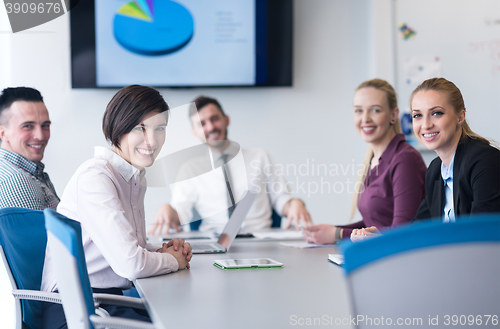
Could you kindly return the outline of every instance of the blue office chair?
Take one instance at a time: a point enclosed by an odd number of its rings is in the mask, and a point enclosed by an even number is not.
[[[41,284],[42,273],[44,264],[47,236],[45,228],[43,211],[20,208],[2,208],[0,212],[0,252],[12,286],[12,293],[15,298],[16,320],[16,328],[19,329],[28,327],[32,329],[40,329],[41,311],[41,301],[60,303],[58,294],[39,291]]]
[[[200,226],[202,222],[202,219],[197,220],[189,222],[191,232],[192,231],[198,231]],[[193,209],[193,218],[201,218],[201,217],[198,212],[194,207]]]
[[[498,315],[500,308],[500,214],[470,217],[453,223],[427,222],[393,230],[373,239],[357,243],[347,242],[340,244],[344,251],[346,275],[355,317],[359,315],[358,328],[397,325],[397,321],[404,321],[402,325],[429,326],[438,323],[437,327],[452,325],[455,320],[479,325],[478,315],[482,321],[481,327],[486,325],[486,315]],[[383,316],[385,323],[381,323]]]
[[[272,215],[271,220],[272,218],[272,223],[271,227],[274,228],[281,228],[281,224],[282,218],[273,208],[272,211]]]
[[[59,293],[61,297],[68,328],[121,328],[128,328],[151,329],[155,327],[150,323],[114,317],[110,317],[105,310],[98,308],[98,304],[110,304],[145,309],[140,299],[129,297],[101,294],[93,294],[88,276],[82,242],[80,223],[67,218],[51,209],[45,209],[44,213],[49,245],[57,280]]]

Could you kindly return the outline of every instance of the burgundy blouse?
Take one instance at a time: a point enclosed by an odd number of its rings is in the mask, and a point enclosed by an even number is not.
[[[389,144],[379,159],[379,165],[368,171],[365,181],[365,189],[360,195],[358,201],[358,208],[364,220],[340,227],[344,228],[342,238],[350,237],[352,230],[366,227],[375,226],[379,229],[396,226],[411,222],[414,217],[421,202],[425,195],[425,180],[426,166],[420,154],[406,142],[403,134],[397,134]]]

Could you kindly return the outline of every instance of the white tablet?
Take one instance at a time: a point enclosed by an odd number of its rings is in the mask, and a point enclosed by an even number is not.
[[[283,267],[283,264],[272,259],[268,258],[258,258],[254,259],[233,259],[215,260],[213,265],[222,269],[237,269],[260,268],[279,268]]]

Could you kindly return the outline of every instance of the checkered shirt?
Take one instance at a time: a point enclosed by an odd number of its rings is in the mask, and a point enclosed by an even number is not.
[[[56,209],[60,200],[47,173],[43,172],[45,166],[41,163],[36,163],[28,160],[19,154],[8,151],[4,149],[0,149],[0,208],[11,207],[17,207],[41,210],[48,208]]]

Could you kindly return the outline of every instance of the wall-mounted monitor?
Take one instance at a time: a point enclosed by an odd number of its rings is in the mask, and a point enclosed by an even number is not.
[[[292,86],[293,14],[292,0],[83,0],[71,10],[71,48],[72,88],[122,87],[131,84],[138,84],[161,87]]]

